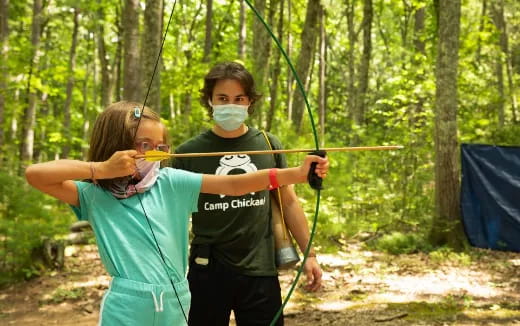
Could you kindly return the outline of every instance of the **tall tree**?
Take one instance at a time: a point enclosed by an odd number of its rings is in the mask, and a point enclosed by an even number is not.
[[[318,26],[317,22],[319,14],[320,5],[321,1],[317,0],[307,0],[306,16],[303,29],[301,35],[301,49],[298,57],[296,69],[299,77],[305,86],[311,69],[312,59],[312,55],[315,49],[318,32]],[[303,115],[305,108],[304,99],[301,93],[298,91],[293,94],[293,100],[292,121],[298,132],[300,131],[302,123]]]
[[[509,48],[509,38],[506,20],[504,13],[504,0],[494,1],[491,8],[492,10],[492,18],[497,30],[500,34],[499,43],[500,48],[503,55],[497,57],[496,69],[498,86],[501,100],[498,106],[499,112],[499,123],[501,127],[504,123],[504,119],[505,101],[506,97],[509,97],[511,101],[511,109],[513,120],[516,124],[517,105],[514,88],[511,54]],[[503,68],[505,65],[508,82],[509,96],[505,95],[504,87]]]
[[[366,99],[368,88],[370,65],[372,49],[372,29],[373,11],[372,0],[364,0],[363,11],[363,20],[361,26],[363,33],[363,48],[361,60],[359,65],[358,74],[359,78],[357,95],[355,99],[355,105],[353,114],[354,122],[358,127],[364,125],[366,106]]]
[[[326,14],[324,6],[320,6],[319,25],[320,30],[319,37],[319,83],[318,106],[319,128],[321,143],[320,145],[323,146],[325,139],[325,130],[326,108],[326,93],[327,88],[326,79],[327,55],[327,45],[326,22]]]
[[[33,3],[32,22],[31,37],[31,44],[32,54],[30,58],[28,79],[27,86],[27,105],[24,110],[23,117],[22,135],[20,143],[20,167],[19,172],[22,172],[26,164],[32,161],[34,145],[34,130],[36,114],[37,100],[37,93],[32,84],[33,75],[38,71],[38,67],[40,54],[40,45],[43,21],[43,0],[34,0]]]
[[[147,91],[149,84],[152,78],[153,71],[160,52],[163,30],[163,0],[147,0],[144,16],[145,20],[142,47],[142,58],[141,62],[143,74],[141,79],[142,83],[141,87],[143,91]],[[158,66],[151,86],[147,101],[148,105],[158,112],[160,113],[161,109],[160,87],[161,83],[160,73],[162,60],[159,58]]]
[[[8,71],[7,67],[8,53],[8,39],[9,35],[8,22],[8,18],[9,0],[0,0],[0,163],[3,151],[4,153],[3,147],[5,134],[4,136],[4,132],[5,98],[7,94],[7,89]]]
[[[123,33],[124,35],[122,24],[119,18],[118,14],[116,18],[115,24],[117,28],[117,43],[114,61],[115,70],[113,73],[113,79],[111,85],[115,86],[115,94],[114,92],[115,101],[121,101],[122,97],[121,91],[122,89],[122,79],[123,67],[122,69],[123,61],[123,49],[124,45],[122,41],[123,39]],[[95,64],[94,69],[95,71]]]
[[[415,16],[414,23],[414,41],[415,51],[424,55],[425,53],[425,44],[423,34],[425,26],[425,5],[415,9],[414,18]]]
[[[482,36],[484,32],[485,27],[485,23],[487,18],[486,14],[487,10],[487,0],[482,0],[482,8],[480,17],[479,28],[479,32],[477,38],[476,62],[476,65],[480,66],[481,55],[482,41]]]
[[[278,105],[278,84],[281,72],[281,65],[280,61],[281,57],[281,51],[275,51],[273,61],[273,67],[271,71],[270,78],[271,81],[270,86],[270,91],[269,112],[266,118],[266,125],[265,129],[270,132],[273,122],[276,112],[276,108]],[[284,1],[279,1],[279,7],[280,5],[277,27],[278,40],[282,43],[283,41],[284,14]]]
[[[208,62],[210,61],[210,57],[212,46],[212,36],[213,24],[212,20],[213,14],[213,0],[206,0],[206,15],[205,34],[204,51],[203,58],[203,62]]]
[[[97,17],[101,23],[97,24],[97,50],[101,72],[101,106],[104,108],[108,107],[112,101],[113,79],[112,71],[112,66],[109,61],[108,54],[106,48],[104,22],[105,18],[103,6],[100,6],[97,13]]]
[[[271,41],[268,33],[261,22],[256,18],[253,23],[253,42],[252,49],[254,49],[253,64],[254,65],[253,72],[255,79],[256,86],[260,93],[265,94],[266,92],[266,84],[268,76],[268,67],[271,50]],[[265,97],[261,97],[255,105],[257,109],[256,113],[256,117],[259,127],[263,122],[263,112],[262,107],[265,102]],[[255,0],[255,6],[259,13],[263,16],[266,9],[266,0]],[[269,25],[272,25],[274,10],[277,1],[271,1],[271,7],[268,8],[268,21]]]
[[[347,68],[346,70],[348,74],[346,77],[347,85],[347,112],[349,116],[353,120],[356,103],[357,94],[357,90],[355,82],[356,78],[356,68],[355,53],[357,38],[357,33],[355,23],[355,2],[352,0],[347,0],[346,3],[345,14],[347,22],[347,28],[348,48],[346,56],[347,56]]]
[[[239,31],[238,52],[238,56],[242,61],[245,60],[246,52],[246,36],[247,38],[246,29],[246,5],[244,1],[245,0],[240,0],[240,5],[239,26]]]
[[[79,11],[76,7],[73,10],[73,24],[72,39],[69,53],[68,74],[66,90],[66,96],[63,113],[64,115],[63,127],[65,143],[62,150],[62,157],[66,159],[69,155],[71,145],[70,141],[72,137],[70,127],[71,129],[71,111],[70,109],[72,101],[72,93],[74,85],[74,76],[76,65],[76,52],[78,40],[79,18]]]
[[[286,106],[287,119],[290,120],[292,116],[293,106],[293,96],[294,92],[293,83],[293,75],[291,70],[287,68],[286,87],[286,92],[287,96],[286,97],[287,101]],[[288,56],[291,57],[292,53],[293,45],[293,38],[292,34],[291,29],[287,27],[287,40],[286,51]],[[287,26],[290,27],[292,24],[292,0],[287,0]]]
[[[123,83],[123,100],[142,101],[140,89],[141,85],[140,80],[141,82],[139,55],[139,0],[125,0],[125,4],[122,17],[124,50]]]
[[[434,141],[435,145],[435,208],[434,223],[430,234],[432,242],[439,245],[447,244],[457,249],[462,248],[464,244],[463,235],[460,219],[460,204],[459,200],[460,192],[460,177],[458,157],[459,153],[457,135],[457,81],[461,4],[460,0],[438,0],[438,39],[436,68],[435,125]]]

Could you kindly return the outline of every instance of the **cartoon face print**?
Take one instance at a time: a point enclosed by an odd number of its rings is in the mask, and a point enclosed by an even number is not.
[[[251,163],[251,158],[247,155],[240,154],[238,155],[227,155],[222,157],[219,162],[220,162],[220,166],[225,167],[237,168],[246,167]],[[256,170],[256,167],[253,169]],[[246,171],[245,169],[242,170]]]
[[[251,158],[245,154],[241,154],[237,155],[227,155],[222,157],[219,162],[220,166],[216,170],[215,175],[228,175],[230,171],[237,169],[244,171],[244,173],[254,172],[258,170],[255,165],[251,162]],[[220,195],[221,198],[226,195]]]

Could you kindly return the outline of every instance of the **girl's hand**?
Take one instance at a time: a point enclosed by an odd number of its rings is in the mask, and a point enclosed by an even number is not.
[[[132,175],[136,174],[136,169],[135,156],[138,152],[135,150],[128,150],[124,151],[118,151],[113,154],[107,161],[101,162],[95,167],[96,169],[95,177],[98,179],[108,179]]]
[[[317,164],[315,171],[317,175],[321,178],[326,178],[329,167],[329,162],[327,157],[323,158],[319,156],[313,155],[307,155],[305,158],[303,163],[300,167],[300,171],[302,179],[302,181],[307,180],[307,176],[311,165],[311,163],[316,162]]]

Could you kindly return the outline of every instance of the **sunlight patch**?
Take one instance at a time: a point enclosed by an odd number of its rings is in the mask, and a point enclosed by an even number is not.
[[[385,282],[388,286],[390,290],[397,291],[413,295],[446,295],[456,293],[462,293],[478,297],[492,297],[501,295],[502,291],[483,283],[487,281],[488,277],[481,275],[477,278],[481,282],[471,282],[472,278],[464,277],[454,274],[449,273],[441,275],[435,274],[427,274],[422,277],[410,276],[389,276]]]
[[[329,311],[340,311],[352,306],[352,304],[346,301],[330,301],[317,305],[318,310]]]

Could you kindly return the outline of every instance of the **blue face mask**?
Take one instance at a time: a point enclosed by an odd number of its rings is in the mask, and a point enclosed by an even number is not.
[[[226,104],[222,105],[212,105],[213,111],[213,117],[216,123],[223,129],[227,131],[232,131],[238,129],[248,116],[248,106],[231,104]]]

